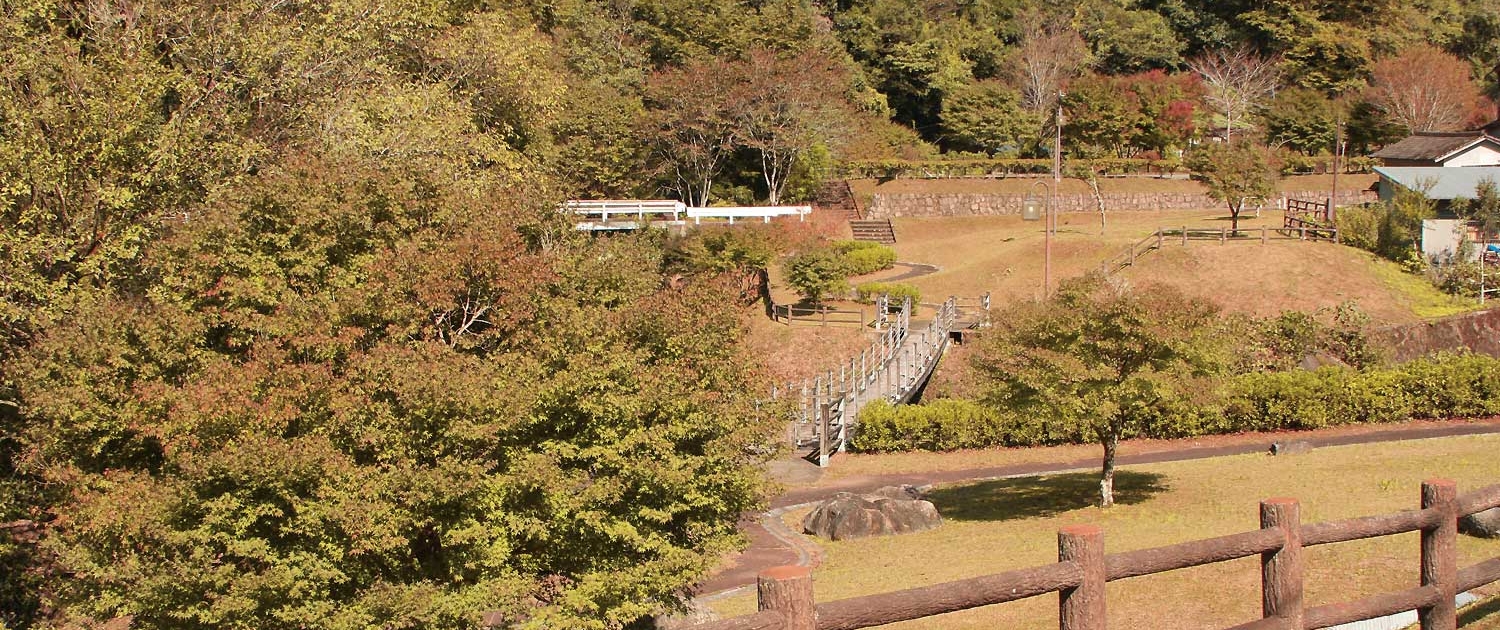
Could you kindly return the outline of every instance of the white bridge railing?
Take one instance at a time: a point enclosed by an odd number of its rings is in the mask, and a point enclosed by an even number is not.
[[[798,402],[789,437],[794,449],[815,445],[814,457],[818,466],[827,466],[833,454],[846,450],[860,409],[870,402],[882,399],[895,404],[907,403],[924,385],[947,346],[959,315],[958,299],[951,297],[937,307],[932,321],[920,330],[911,330],[912,305],[909,298],[904,300],[899,311],[876,322],[882,333],[869,348],[821,376],[801,382],[773,388],[772,399],[790,397]],[[985,307],[979,323],[987,321],[988,295],[981,299]],[[876,313],[887,313],[887,300],[882,296]]]
[[[581,230],[604,229],[619,229],[621,221],[639,225],[650,222],[682,222],[684,218],[691,219],[694,224],[701,224],[703,219],[726,220],[731,226],[738,220],[758,218],[768,224],[772,218],[784,216],[797,216],[800,222],[805,220],[812,210],[811,206],[777,206],[689,207],[680,201],[668,200],[568,200],[563,205],[563,211],[574,215],[582,220],[576,227]]]

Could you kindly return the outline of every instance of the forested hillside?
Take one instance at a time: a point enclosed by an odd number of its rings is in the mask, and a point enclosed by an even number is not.
[[[937,155],[1042,156],[1060,91],[1069,150],[1076,157],[1171,155],[1218,127],[1308,155],[1327,150],[1335,123],[1367,146],[1424,125],[1462,125],[1488,119],[1476,91],[1495,92],[1500,51],[1500,8],[1493,0],[1347,3],[1198,1],[1049,3],[1014,0],[964,3],[645,0],[494,3],[481,0],[188,1],[184,0],[14,0],[0,22],[0,570],[0,627],[78,627],[127,618],[138,628],[472,628],[488,610],[531,628],[621,628],[668,607],[736,543],[735,518],[763,499],[757,465],[776,431],[770,410],[752,406],[763,385],[738,341],[744,267],[764,264],[772,244],[678,243],[659,235],[594,240],[579,236],[553,208],[565,197],[675,196],[695,203],[805,200],[839,160]],[[1451,116],[1403,119],[1380,87],[1457,66]],[[1244,104],[1245,83],[1205,81],[1212,59],[1259,67],[1272,78]]]

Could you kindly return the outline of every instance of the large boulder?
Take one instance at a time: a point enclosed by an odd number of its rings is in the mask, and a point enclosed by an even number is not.
[[[891,486],[866,494],[840,493],[819,505],[803,520],[803,532],[832,540],[840,540],[929,530],[940,526],[943,520],[932,503],[923,499],[917,490],[909,486]]]
[[[1462,517],[1458,522],[1459,531],[1472,536],[1487,538],[1500,538],[1500,506]]]

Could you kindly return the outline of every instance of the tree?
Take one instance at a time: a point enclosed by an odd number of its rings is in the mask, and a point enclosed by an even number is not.
[[[997,154],[1013,155],[1030,139],[1038,135],[1038,122],[1034,114],[1022,107],[1020,94],[997,81],[989,80],[974,83],[955,90],[943,98],[942,123],[945,136],[951,148]]]
[[[1222,48],[1207,52],[1190,60],[1188,66],[1200,76],[1206,89],[1204,99],[1224,119],[1225,139],[1231,141],[1236,122],[1241,121],[1278,86],[1279,76],[1277,69],[1278,60],[1260,56],[1245,46]]]
[[[659,71],[647,79],[644,98],[648,113],[642,121],[643,140],[650,148],[650,156],[682,200],[693,206],[706,206],[710,203],[713,184],[736,147],[735,122],[727,105],[729,94],[740,81],[734,65],[722,60],[692,61],[681,67]]]
[[[1202,83],[1194,73],[1182,73],[1170,75],[1158,69],[1124,77],[1119,79],[1126,90],[1133,94],[1144,120],[1134,142],[1141,149],[1156,151],[1160,157],[1171,158],[1173,149],[1180,150],[1190,144],[1197,134],[1196,114],[1203,89]]]
[[[1048,116],[1056,103],[1064,84],[1081,73],[1090,62],[1087,45],[1079,34],[1068,24],[1059,18],[1049,18],[1037,13],[1030,13],[1018,20],[1022,32],[1017,52],[1023,105],[1034,113]]]
[[[848,80],[828,56],[816,51],[805,52],[793,57],[785,57],[765,49],[754,49],[739,65],[744,66],[736,73],[745,80],[733,90],[727,104],[737,144],[757,153],[770,204],[777,205],[781,202],[788,180],[799,160],[815,147],[834,145],[843,134],[845,122],[851,113],[838,92],[831,91],[830,86],[841,86]]]
[[[1192,171],[1192,178],[1205,184],[1209,196],[1226,204],[1231,214],[1232,229],[1237,231],[1239,217],[1248,199],[1266,198],[1273,194],[1278,176],[1265,149],[1244,140],[1235,142],[1211,143],[1203,145],[1189,155],[1187,165]]]
[[[1192,389],[1185,379],[1210,373],[1217,368],[1198,340],[1216,319],[1216,308],[1207,302],[1188,298],[1171,286],[1153,285],[1137,289],[1097,274],[1064,281],[1050,300],[1018,303],[996,317],[994,327],[982,335],[973,363],[990,389],[985,401],[1055,422],[1084,427],[1103,448],[1100,506],[1112,506],[1115,460],[1119,441],[1158,405]]]
[[[1468,64],[1430,45],[1415,45],[1396,56],[1379,61],[1373,66],[1367,98],[1394,120],[1413,132],[1455,130],[1461,128],[1471,117],[1478,98],[1477,90],[1470,78]]]
[[[1121,86],[1121,82],[1108,77],[1093,75],[1076,81],[1062,99],[1065,120],[1063,131],[1066,146],[1084,157],[1128,157],[1146,120],[1140,111],[1138,101]]]
[[[1453,209],[1461,216],[1478,224],[1482,237],[1491,240],[1496,234],[1500,234],[1500,188],[1493,179],[1485,178],[1476,185],[1473,199],[1462,198],[1454,200]]]
[[[1273,145],[1281,145],[1308,155],[1331,150],[1335,134],[1335,105],[1316,91],[1304,88],[1291,88],[1280,92],[1271,101],[1262,113],[1267,141]]]
[[[830,247],[817,247],[798,254],[787,260],[785,264],[787,282],[808,302],[819,303],[826,295],[844,293],[848,288],[848,269],[843,257],[838,251]]]
[[[1162,15],[1148,10],[1135,9],[1122,2],[1090,2],[1079,4],[1075,21],[1080,24],[1083,37],[1089,41],[1093,57],[1098,60],[1099,67],[1113,74],[1135,73],[1156,69],[1169,69],[1181,66],[1184,44]]]

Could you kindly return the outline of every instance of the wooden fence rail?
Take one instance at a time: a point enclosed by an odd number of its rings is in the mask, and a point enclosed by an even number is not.
[[[849,326],[864,327],[873,322],[864,309],[858,311],[822,308],[802,307],[773,304],[771,308],[773,321],[789,324],[797,322],[815,323],[821,326]]]
[[[1456,594],[1500,580],[1500,556],[1460,569],[1457,565],[1457,521],[1461,516],[1500,506],[1500,484],[1460,496],[1452,480],[1434,479],[1422,483],[1420,510],[1305,525],[1300,522],[1300,505],[1295,498],[1273,498],[1260,503],[1261,529],[1180,544],[1105,555],[1102,530],[1092,525],[1067,526],[1058,531],[1058,563],[921,587],[818,604],[814,599],[809,568],[779,567],[761,574],[758,581],[759,613],[695,626],[693,630],[854,630],[1028,598],[1058,592],[1060,630],[1104,630],[1106,618],[1105,582],[1260,555],[1262,618],[1239,625],[1233,629],[1301,630],[1327,627],[1416,609],[1422,630],[1453,630],[1456,626]],[[1304,604],[1305,547],[1397,534],[1420,530],[1420,585],[1406,590],[1384,593],[1348,602],[1309,607]]]
[[[1226,226],[1214,227],[1195,227],[1184,226],[1171,228],[1160,227],[1152,234],[1130,245],[1119,254],[1100,263],[1100,272],[1107,274],[1133,265],[1140,256],[1162,248],[1166,243],[1179,243],[1186,247],[1190,241],[1216,241],[1222,244],[1230,242],[1243,242],[1257,239],[1262,245],[1272,240],[1324,241],[1338,242],[1338,229],[1318,226],[1308,227],[1261,227],[1233,229]]]

